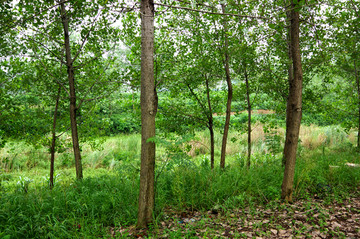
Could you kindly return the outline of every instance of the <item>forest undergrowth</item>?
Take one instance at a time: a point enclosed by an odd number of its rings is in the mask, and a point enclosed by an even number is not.
[[[218,167],[211,171],[207,147],[207,132],[198,132],[195,137],[184,141],[159,141],[156,175],[156,218],[149,231],[135,231],[132,226],[136,223],[139,180],[139,135],[124,135],[98,140],[92,148],[90,144],[83,145],[84,161],[84,180],[75,181],[75,171],[67,151],[57,155],[54,189],[50,190],[48,184],[48,156],[44,149],[35,149],[20,143],[13,142],[1,150],[0,195],[0,238],[53,238],[144,237],[184,238],[247,237],[258,236],[278,238],[291,235],[327,237],[353,235],[358,235],[356,231],[346,232],[340,230],[344,223],[359,225],[359,204],[360,168],[347,166],[346,163],[359,164],[359,155],[353,146],[354,140],[353,133],[348,135],[336,127],[319,127],[313,126],[303,127],[296,169],[294,194],[295,202],[292,206],[284,204],[280,201],[281,184],[283,175],[281,160],[282,129],[275,130],[265,135],[260,125],[254,132],[252,166],[248,169],[245,165],[245,152],[244,135],[238,133],[231,135],[228,149],[227,166],[222,171]],[[285,226],[287,219],[292,230]]]

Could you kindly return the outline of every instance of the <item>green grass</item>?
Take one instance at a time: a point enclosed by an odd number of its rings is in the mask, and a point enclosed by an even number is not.
[[[36,157],[45,150],[34,149],[21,143],[15,143],[11,146],[15,154],[9,154],[9,146],[0,152],[1,162],[4,166],[0,172],[0,238],[94,238],[110,236],[110,228],[132,225],[136,222],[139,178],[140,135],[123,135],[99,140],[100,146],[93,148],[88,145],[83,145],[84,180],[75,181],[75,173],[70,152],[65,152],[56,156],[55,188],[51,191],[48,187],[48,156]],[[248,207],[255,208],[259,205],[270,205],[279,203],[283,171],[281,164],[281,154],[273,154],[255,147],[250,170],[244,166],[245,156],[243,152],[235,149],[239,141],[229,144],[230,153],[225,170],[215,169],[210,171],[209,156],[206,150],[199,150],[197,156],[191,157],[183,151],[184,147],[175,143],[167,142],[159,144],[156,173],[156,224],[164,215],[165,210],[170,208],[175,211],[190,210],[199,211],[217,208],[225,210]],[[298,158],[294,186],[294,200],[320,197],[330,203],[334,200],[340,200],[360,188],[360,169],[345,167],[344,162],[359,163],[359,156],[348,139],[333,129],[321,128],[320,133],[327,132],[336,144],[319,145],[311,148],[304,146]],[[196,140],[206,139],[206,132],[200,132]],[[316,139],[314,132],[310,130],[312,134],[303,134]],[[20,153],[28,156],[21,158],[17,158]],[[264,144],[259,137],[257,145]],[[222,139],[218,135],[216,140]],[[30,162],[37,162],[35,166]],[[328,165],[340,167],[332,168]],[[18,166],[8,167],[12,164]],[[9,155],[13,157],[11,162]]]
[[[2,187],[0,199],[1,204],[0,213],[0,237],[21,238],[77,238],[98,237],[108,233],[108,228],[112,226],[128,225],[135,223],[135,218],[137,207],[138,179],[129,177],[105,170],[95,170],[85,170],[86,175],[93,175],[85,178],[79,182],[72,180],[73,175],[66,170],[62,171],[53,190],[49,190],[47,183],[43,178],[45,171],[23,173],[22,179],[15,175],[2,175]],[[15,183],[24,179],[25,175],[28,179],[32,180],[26,188],[20,183]],[[7,181],[3,179],[7,177]]]

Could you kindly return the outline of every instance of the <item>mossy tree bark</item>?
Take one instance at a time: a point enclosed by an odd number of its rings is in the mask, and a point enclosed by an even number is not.
[[[302,69],[299,39],[300,24],[299,17],[299,1],[295,0],[291,3],[290,34],[290,41],[293,71],[293,78],[289,78],[289,94],[287,103],[286,124],[286,135],[284,151],[285,166],[281,197],[284,201],[292,202],[293,186],[296,158],[296,154],[298,143],[300,127],[302,115],[302,80],[303,76]]]
[[[155,202],[154,185],[155,155],[155,143],[147,141],[151,138],[155,136],[155,118],[157,110],[157,96],[155,88],[154,75],[154,4],[152,0],[142,0],[141,3],[141,100],[141,121],[142,125],[141,134],[141,158],[140,181],[139,201],[138,210],[138,216],[137,227],[142,228],[147,227],[152,221]]]

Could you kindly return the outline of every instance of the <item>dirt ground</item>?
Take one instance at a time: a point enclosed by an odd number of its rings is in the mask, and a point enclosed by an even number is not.
[[[151,230],[136,230],[132,227],[124,228],[114,228],[111,233],[115,237],[146,238],[316,238],[320,239],[327,238],[360,238],[360,197],[353,197],[342,201],[331,203],[325,203],[319,199],[312,199],[299,201],[292,204],[272,203],[261,207],[222,211],[220,208],[202,212],[192,211],[174,212],[170,210],[166,212],[163,220]]]

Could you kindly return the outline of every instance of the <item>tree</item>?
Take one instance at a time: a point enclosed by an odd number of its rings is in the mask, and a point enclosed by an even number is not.
[[[155,165],[155,143],[148,140],[155,137],[155,118],[157,111],[158,102],[154,79],[154,4],[152,0],[142,0],[140,12],[141,18],[141,121],[142,125],[141,132],[141,158],[140,181],[138,216],[137,227],[140,228],[147,227],[152,222],[155,203],[154,183]]]
[[[230,124],[231,110],[231,104],[233,93],[231,78],[230,74],[229,57],[229,48],[227,19],[226,18],[223,20],[224,42],[224,61],[223,59],[224,66],[227,85],[227,96],[226,111],[226,115],[223,135],[221,153],[220,164],[220,168],[224,168],[225,166],[226,149],[228,133]],[[224,14],[225,12],[225,5],[221,3],[222,11]]]
[[[360,33],[359,29],[360,23],[360,10],[359,5],[355,0],[351,0],[346,2],[332,2],[331,6],[327,10],[327,24],[330,25],[333,30],[329,33],[332,45],[333,59],[331,67],[332,74],[336,80],[333,81],[335,87],[333,91],[335,93],[333,98],[331,100],[331,105],[341,121],[341,124],[348,130],[351,128],[357,128],[357,149],[360,150],[360,85],[359,72],[360,50],[359,39],[360,41]],[[348,9],[348,11],[344,11],[343,9]]]
[[[69,34],[69,17],[66,12],[65,5],[65,1],[61,0],[59,3],[60,5],[60,9],[63,28],[64,38],[64,42],[65,54],[66,58],[65,62],[67,69],[69,87],[70,105],[69,103],[70,113],[71,129],[73,146],[75,161],[76,173],[76,177],[79,179],[83,178],[83,177],[80,148],[78,134],[76,115],[77,108],[76,101],[75,81],[74,76],[74,68],[73,64],[74,60],[71,55],[71,50]]]
[[[16,42],[14,36],[16,36],[16,30],[13,28],[17,25],[15,23],[16,15],[11,6],[12,2],[11,0],[2,0],[0,6],[0,56],[8,56],[12,54],[10,53],[14,53],[14,49],[13,48],[15,44],[14,43]]]
[[[295,169],[296,157],[302,113],[302,81],[303,75],[302,70],[299,35],[300,31],[300,25],[299,12],[301,8],[301,3],[296,0],[291,2],[290,8],[291,8],[289,17],[290,25],[290,53],[292,61],[292,70],[291,78],[289,78],[289,92],[287,104],[286,121],[286,135],[284,151],[285,166],[281,197],[288,202],[292,202],[293,184]]]
[[[252,130],[252,110],[254,106],[258,90],[266,91],[261,86],[264,80],[264,75],[259,73],[265,71],[259,67],[263,67],[259,62],[264,51],[259,43],[264,36],[264,32],[262,28],[257,26],[265,25],[254,18],[251,22],[238,16],[238,20],[233,28],[233,42],[232,47],[229,51],[232,55],[232,63],[235,75],[233,80],[239,80],[234,85],[238,87],[234,90],[236,98],[241,98],[240,105],[247,110],[248,114],[246,130],[247,132],[247,160],[246,164],[249,169],[251,164],[252,144],[252,140],[251,136]],[[234,8],[240,13],[250,14],[256,7],[256,5],[249,5],[237,4]],[[240,126],[241,131],[243,127]],[[264,6],[265,9],[268,6]]]
[[[165,24],[160,27],[159,32],[163,37],[158,36],[160,43],[156,50],[156,66],[159,66],[161,70],[155,75],[162,77],[157,81],[162,83],[162,90],[167,93],[172,98],[161,104],[160,112],[164,119],[160,122],[165,122],[164,126],[170,131],[189,134],[195,129],[206,128],[209,130],[210,142],[209,148],[211,168],[214,168],[215,163],[215,125],[213,113],[223,111],[219,106],[220,99],[221,91],[217,86],[219,82],[223,77],[218,73],[224,70],[220,51],[214,49],[218,49],[219,41],[218,43],[219,35],[215,28],[212,28],[213,16],[204,16],[200,13],[195,11],[187,11],[174,9],[172,13],[176,16],[167,20]],[[204,34],[199,34],[199,32],[204,32]]]
[[[17,8],[21,13],[21,21],[24,27],[20,29],[19,39],[24,46],[24,52],[43,66],[43,71],[48,73],[51,77],[49,78],[45,77],[41,80],[54,86],[47,88],[47,93],[55,95],[60,84],[63,92],[67,94],[69,101],[69,111],[76,169],[76,177],[79,179],[83,178],[78,130],[79,123],[76,118],[82,117],[81,123],[86,121],[80,110],[83,103],[95,100],[101,98],[103,94],[111,88],[105,73],[108,67],[113,60],[111,53],[104,57],[104,54],[114,49],[113,45],[118,39],[118,30],[116,30],[110,25],[118,18],[109,13],[109,7],[118,7],[114,4],[100,1],[93,3],[80,1],[76,3],[60,0],[53,2],[36,2],[24,0],[18,3]],[[49,62],[61,63],[60,74],[55,76],[51,73],[55,66]],[[62,81],[64,75],[66,75],[68,84]],[[95,85],[101,85],[101,87],[95,87]],[[103,41],[99,42],[100,37]]]
[[[50,170],[49,185],[51,189],[54,187],[54,172],[55,156],[56,148],[55,150],[56,144],[56,138],[57,140],[56,131],[56,126],[58,110],[59,106],[59,102],[61,93],[61,85],[59,85],[55,105],[53,120],[53,123],[51,135],[52,139],[51,138],[50,155],[51,153],[50,160]]]

